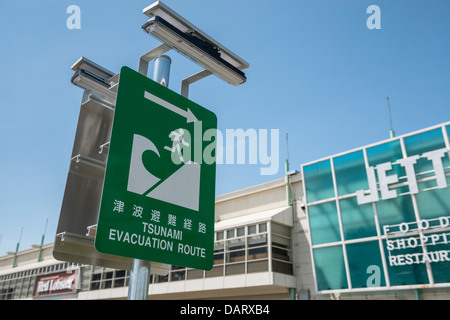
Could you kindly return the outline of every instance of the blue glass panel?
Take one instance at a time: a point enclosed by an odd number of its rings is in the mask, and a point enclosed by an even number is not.
[[[420,155],[427,152],[443,148],[445,148],[445,144],[441,128],[428,131],[415,135],[408,137],[404,139],[406,151],[408,156],[416,155]]]
[[[450,155],[448,154],[447,153],[448,158],[448,162],[444,163],[444,168],[445,172],[448,173],[450,172]],[[448,139],[450,139],[450,125],[448,126],[446,126],[446,130]],[[447,184],[450,185],[450,176],[447,176]],[[447,166],[448,168],[449,169],[445,169]]]
[[[431,267],[433,272],[433,276],[435,283],[450,283],[450,261],[441,261],[443,262],[431,263]],[[446,253],[442,253],[443,256],[443,260],[450,259],[449,244],[441,244],[437,245],[428,247],[428,252],[433,254],[437,251],[446,251]],[[440,238],[439,242],[443,240]],[[441,253],[437,254],[441,255]],[[439,233],[436,234],[440,235]]]
[[[406,151],[408,156],[417,155],[421,155],[426,152],[433,151],[438,149],[445,148],[445,143],[442,130],[441,128],[436,129],[412,136],[404,139]],[[425,158],[420,158],[417,162],[414,167],[417,175],[419,174],[433,169],[432,161]],[[419,190],[427,188],[436,186],[435,179],[430,181],[418,184]],[[429,176],[434,176],[434,173],[428,173],[426,174],[417,176],[418,180],[419,179]],[[444,167],[449,165],[448,156],[446,156],[443,160]]]
[[[353,288],[361,288],[373,286],[377,284],[382,287],[386,285],[380,252],[380,249],[378,241],[371,241],[369,242],[365,242],[346,245],[350,273]]]
[[[347,240],[368,237],[377,235],[372,204],[371,203],[362,205],[358,205],[356,197],[345,199],[339,201],[342,220],[343,224],[344,234],[344,238]]]
[[[315,265],[316,277],[319,291],[326,290],[347,289],[348,285],[346,275],[342,247],[340,246],[334,246],[330,247],[320,248],[313,250]]]
[[[400,141],[399,140],[395,140],[390,142],[375,146],[367,149],[367,153],[369,165],[374,167],[379,164],[387,162],[394,162],[399,159],[403,158]]]
[[[395,175],[399,178],[399,182],[405,181],[400,178],[406,175],[404,168],[398,164],[393,164],[396,161],[403,158],[401,147],[401,144],[399,140],[396,140],[376,146],[367,149],[367,154],[368,158],[369,166],[375,167],[380,164],[388,162],[392,164],[392,170],[386,172],[387,176]],[[408,192],[407,186],[397,190],[398,193]],[[379,181],[377,173],[376,178],[377,182]]]
[[[383,233],[383,226],[388,225],[399,224],[403,222],[409,222],[416,221],[411,196],[409,195],[405,195],[393,199],[385,200],[381,200],[376,203],[377,210],[382,233]]]
[[[437,218],[443,216],[450,216],[450,188],[443,189],[436,189],[425,191],[419,192],[416,196],[420,217],[422,219],[428,219]]]
[[[333,201],[317,205],[309,206],[308,211],[310,226],[312,241],[313,245],[339,241],[341,240],[338,219],[336,203]]]
[[[338,192],[339,195],[344,195],[356,192],[358,190],[363,190],[368,189],[368,183],[364,159],[363,150],[359,151],[340,156],[333,159]]]
[[[420,246],[413,248],[387,251],[386,241],[384,244],[385,251],[390,282],[392,286],[409,285],[424,284],[428,284],[429,281],[426,269],[426,264],[422,263],[413,263],[415,259],[415,254],[421,254],[422,250]]]
[[[450,140],[450,125],[448,125],[444,128],[446,128],[447,136]]]
[[[303,167],[306,193],[308,203],[333,197],[335,196],[332,176],[330,160],[326,160],[321,162],[316,163]]]

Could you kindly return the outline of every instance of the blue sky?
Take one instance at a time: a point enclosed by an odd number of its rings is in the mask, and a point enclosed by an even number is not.
[[[286,154],[285,134],[289,133],[289,157],[291,168],[299,170],[301,164],[389,138],[389,123],[386,96],[390,98],[394,130],[400,135],[450,120],[449,104],[450,98],[450,2],[446,0],[421,1],[413,0],[286,0],[282,1],[254,0],[209,1],[205,0],[167,0],[163,2],[251,64],[246,71],[247,82],[239,87],[230,86],[213,75],[191,86],[189,99],[217,113],[219,129],[279,129],[280,169],[276,175],[260,176],[260,165],[218,165],[217,170],[216,194],[222,194],[283,177]],[[146,19],[141,10],[154,1],[96,0],[1,0],[0,5],[0,134],[0,235],[0,255],[14,250],[23,226],[23,233],[20,249],[39,243],[48,217],[46,242],[53,241],[63,196],[83,90],[70,83],[72,64],[83,55],[115,73],[124,65],[136,70],[140,55],[159,45],[159,41],[140,30]],[[201,69],[178,53],[171,51],[172,66],[169,88],[179,93],[181,80]],[[74,4],[81,8],[81,30],[68,30],[66,8]],[[381,29],[368,30],[365,22],[370,16],[365,10],[371,5],[379,5],[381,12]]]

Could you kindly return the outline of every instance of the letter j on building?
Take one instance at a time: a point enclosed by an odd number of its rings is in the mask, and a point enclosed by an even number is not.
[[[100,252],[113,255],[208,270],[212,268],[213,258],[215,190],[215,160],[215,142],[214,138],[205,145],[201,138],[207,130],[217,130],[217,119],[215,114],[180,95],[127,67],[122,67],[120,74],[116,104],[95,242],[96,249]],[[202,161],[202,157],[208,150],[209,161]]]

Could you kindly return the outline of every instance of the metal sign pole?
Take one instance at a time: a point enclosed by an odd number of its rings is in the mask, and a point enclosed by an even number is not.
[[[128,300],[147,300],[150,278],[151,262],[137,259],[133,259],[132,263],[129,283],[128,296]]]
[[[131,268],[128,293],[128,300],[147,300],[149,288],[150,280],[151,262],[137,259],[133,259]],[[162,55],[155,59],[155,62],[153,76],[153,80],[168,88],[171,60],[169,56]],[[139,72],[140,72],[147,76],[147,67],[143,68],[140,64],[148,64],[148,62],[141,58],[139,65]]]

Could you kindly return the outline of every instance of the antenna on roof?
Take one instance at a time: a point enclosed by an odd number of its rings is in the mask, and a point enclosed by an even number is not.
[[[288,137],[288,133],[286,133],[286,142],[287,156],[285,164],[286,185],[286,191],[287,205],[290,206],[291,206],[291,199],[290,184],[289,173],[288,175],[289,169],[289,152]]]
[[[286,164],[286,174],[289,170],[289,150],[288,137],[288,133],[286,133],[286,147],[287,151]]]
[[[389,98],[387,95],[386,97],[388,108],[389,113],[390,129],[390,138],[394,138],[395,137],[395,133],[393,129],[392,120],[390,104]]]
[[[17,256],[19,249],[20,243],[22,236],[23,230],[23,226],[21,229],[19,240],[16,246],[16,250],[14,254],[13,264],[12,266],[14,269],[17,265],[16,263],[17,261]]]
[[[48,223],[48,217],[46,220],[45,229],[44,227],[44,232],[41,238],[41,242],[40,244],[38,258],[38,262],[40,262],[42,257],[42,249],[44,242],[46,231]]]

